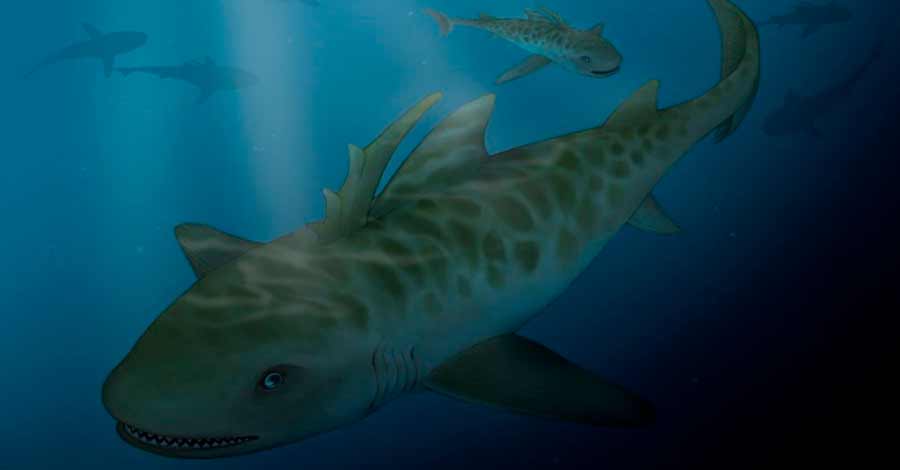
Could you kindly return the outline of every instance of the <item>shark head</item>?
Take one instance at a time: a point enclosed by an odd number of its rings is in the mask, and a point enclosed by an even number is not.
[[[364,306],[312,277],[299,279],[300,290],[276,279],[253,279],[253,274],[269,269],[285,272],[257,258],[222,267],[201,279],[157,318],[104,383],[102,394],[103,405],[117,421],[117,432],[128,444],[153,453],[180,458],[216,458],[244,454],[291,443],[360,419],[369,413],[376,387],[372,369],[372,357],[360,318],[365,318]]]
[[[601,27],[595,27],[594,30],[583,32],[578,36],[574,46],[567,51],[563,65],[571,70],[580,74],[598,78],[608,77],[616,73],[620,68],[622,56],[613,44],[599,35]]]

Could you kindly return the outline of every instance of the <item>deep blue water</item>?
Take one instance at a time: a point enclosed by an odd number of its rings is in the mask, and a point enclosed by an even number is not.
[[[706,140],[677,165],[654,192],[685,230],[676,237],[658,237],[625,227],[583,276],[522,333],[648,398],[658,407],[658,423],[645,430],[608,430],[517,416],[428,394],[405,397],[356,425],[294,445],[240,458],[203,462],[164,459],[124,445],[99,401],[102,381],[153,319],[194,281],[171,228],[180,222],[202,222],[251,239],[270,240],[323,216],[322,187],[339,188],[347,167],[346,144],[365,145],[405,109],[429,93],[443,90],[445,98],[406,140],[397,155],[405,155],[443,115],[484,93],[497,93],[497,105],[486,139],[492,152],[601,124],[615,107],[648,79],[661,79],[661,106],[698,96],[718,80],[720,44],[715,21],[703,0],[556,0],[544,2],[579,28],[605,21],[605,34],[626,57],[620,74],[596,81],[554,67],[498,88],[492,80],[525,53],[483,32],[460,28],[444,39],[421,9],[428,6],[458,16],[518,16],[532,1],[416,0],[321,0],[321,7],[254,0],[54,1],[10,3],[0,19],[3,161],[0,184],[2,267],[0,274],[0,359],[0,445],[3,468],[444,468],[555,467],[638,468],[767,462],[774,448],[795,448],[793,438],[822,432],[821,447],[834,435],[816,429],[841,403],[829,377],[855,377],[860,365],[833,361],[837,350],[859,352],[859,347],[841,342],[879,287],[866,281],[884,267],[873,244],[892,211],[883,191],[895,164],[884,140],[893,140],[897,32],[883,2],[852,2],[853,19],[803,39],[796,27],[762,28],[763,74],[759,97],[741,130],[720,145]],[[51,66],[27,81],[20,75],[51,51],[84,38],[83,20],[105,31],[138,30],[150,35],[146,46],[119,58],[118,66],[173,64],[204,57],[252,71],[262,83],[196,104],[197,91],[182,83],[140,76],[104,78],[98,62],[74,61]],[[761,130],[765,116],[781,104],[789,88],[810,94],[847,77],[879,38],[888,45],[848,100],[818,122],[823,136],[770,137]],[[755,20],[786,12],[793,1],[737,1]]]

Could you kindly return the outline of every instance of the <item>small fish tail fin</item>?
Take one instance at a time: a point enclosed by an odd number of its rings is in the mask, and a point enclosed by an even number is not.
[[[446,15],[438,11],[429,8],[422,11],[434,19],[438,23],[440,30],[442,36],[447,36],[453,29],[454,21]]]

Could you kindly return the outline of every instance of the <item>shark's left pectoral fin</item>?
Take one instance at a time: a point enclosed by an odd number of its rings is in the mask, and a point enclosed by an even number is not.
[[[490,339],[456,355],[432,371],[425,383],[430,389],[462,400],[495,406],[520,413],[603,426],[634,426],[650,424],[654,419],[654,409],[648,402],[634,394],[619,387],[572,363],[546,347],[523,337],[511,334]]]
[[[531,55],[524,61],[510,69],[503,74],[496,80],[496,84],[502,84],[522,77],[538,70],[551,63],[551,60],[541,55]]]
[[[262,245],[261,243],[246,240],[220,231],[206,225],[194,224],[182,224],[175,227],[176,238],[197,277],[201,278],[210,272],[236,259],[252,249]]]
[[[630,225],[641,230],[662,235],[670,235],[678,233],[682,230],[667,214],[652,194],[645,199],[640,207],[632,216],[629,221]]]

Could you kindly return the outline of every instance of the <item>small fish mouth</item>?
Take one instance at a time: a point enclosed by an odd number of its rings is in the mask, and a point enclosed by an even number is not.
[[[139,448],[156,453],[187,457],[197,453],[199,458],[204,454],[226,449],[230,450],[257,440],[258,436],[249,435],[243,436],[223,436],[211,437],[162,435],[147,431],[126,423],[119,422],[116,427],[119,434],[126,442]]]
[[[607,77],[613,75],[619,71],[620,70],[620,66],[616,66],[615,68],[608,70],[603,71],[599,70],[593,70],[590,72],[593,76],[600,77]]]

